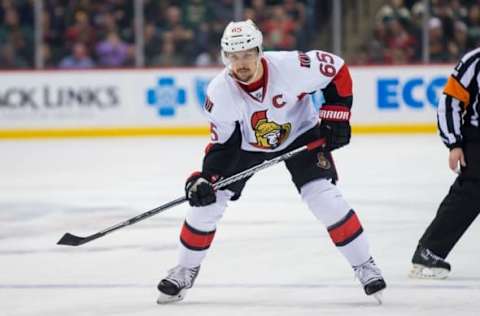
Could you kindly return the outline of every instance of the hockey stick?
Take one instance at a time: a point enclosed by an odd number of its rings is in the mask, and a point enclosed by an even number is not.
[[[141,214],[91,235],[84,237],[74,235],[67,232],[63,236],[57,243],[59,245],[78,246],[99,238],[119,229],[136,223],[163,211],[187,201],[187,197],[181,197]],[[231,184],[248,177],[260,171],[278,163],[284,161],[293,157],[304,151],[311,151],[325,144],[325,139],[322,138],[300,147],[257,165],[217,182],[213,186],[215,190],[221,189]]]

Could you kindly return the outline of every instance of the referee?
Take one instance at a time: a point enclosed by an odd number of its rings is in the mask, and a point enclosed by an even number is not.
[[[413,267],[410,273],[411,278],[445,279],[450,271],[450,264],[444,260],[460,238],[480,212],[480,104],[479,82],[480,78],[480,47],[464,55],[454,69],[448,80],[438,104],[438,127],[441,138],[449,150],[449,166],[458,176],[444,199],[439,206],[436,216],[427,228],[420,240],[412,259]]]

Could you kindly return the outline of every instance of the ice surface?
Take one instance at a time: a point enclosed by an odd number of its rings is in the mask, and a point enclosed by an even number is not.
[[[80,247],[57,246],[56,242],[66,231],[80,235],[89,235],[181,196],[185,177],[200,167],[205,138],[139,138],[0,141],[0,315],[196,315],[445,315],[478,315],[480,308],[480,223],[475,222],[448,258],[454,268],[449,279],[442,281],[420,281],[407,278],[412,253],[420,236],[434,215],[437,207],[455,177],[447,168],[447,152],[436,135],[424,136],[355,136],[351,145],[334,153],[341,180],[338,186],[359,215],[370,240],[372,252],[385,275],[388,285],[382,306],[364,295],[348,264],[332,244],[325,230],[301,201],[282,164],[262,172],[250,180],[240,201],[231,204],[219,226],[214,244],[203,266],[194,288],[189,292],[185,301],[175,305],[159,306],[155,304],[157,283],[176,262],[176,243],[186,207],[180,206]]]

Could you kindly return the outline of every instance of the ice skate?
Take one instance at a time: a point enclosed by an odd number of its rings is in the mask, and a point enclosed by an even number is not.
[[[168,276],[160,281],[157,287],[160,292],[160,294],[157,300],[157,304],[164,304],[171,303],[183,300],[185,298],[187,290],[192,287],[197,276],[200,268],[200,266],[193,268],[186,268],[181,266],[177,266],[169,270]]]
[[[363,286],[366,295],[372,295],[376,299],[379,304],[382,304],[382,291],[386,288],[386,284],[381,274],[380,269],[376,265],[372,257],[364,263],[358,266],[353,267],[355,272],[355,275],[359,280]]]
[[[412,259],[413,266],[408,276],[412,278],[427,279],[446,279],[451,269],[450,264],[443,259],[432,252],[430,250],[419,245],[416,250]]]

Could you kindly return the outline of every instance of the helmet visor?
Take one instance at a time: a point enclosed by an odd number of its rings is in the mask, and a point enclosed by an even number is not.
[[[234,64],[236,64],[242,62],[250,63],[251,62],[256,61],[259,56],[259,52],[257,48],[253,48],[248,50],[236,52],[224,52],[225,56],[229,63]]]

